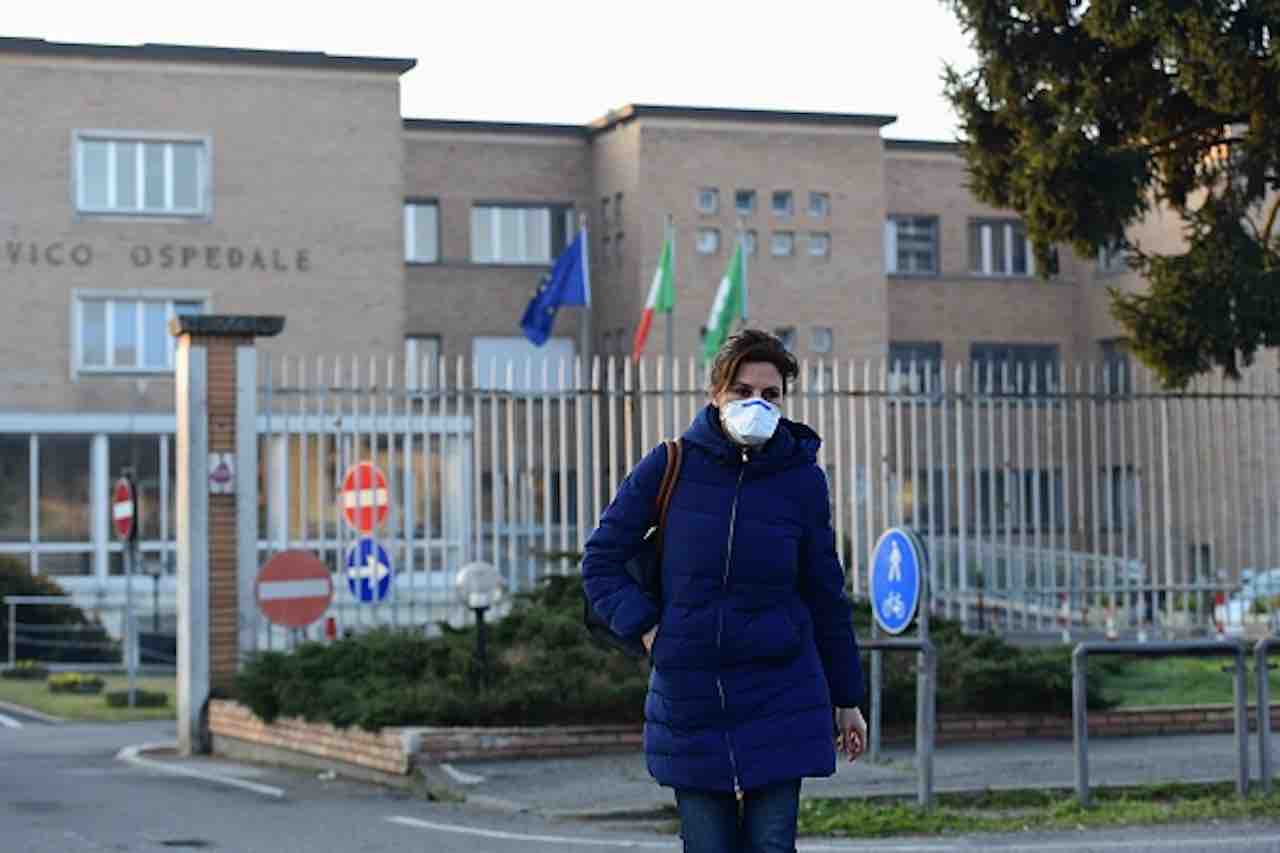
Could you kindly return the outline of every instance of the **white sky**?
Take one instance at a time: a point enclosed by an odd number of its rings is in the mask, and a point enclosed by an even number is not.
[[[402,114],[406,117],[521,121],[582,124],[626,103],[892,114],[900,118],[882,132],[889,138],[954,139],[956,118],[940,92],[944,63],[968,69],[974,58],[943,0],[801,0],[761,2],[718,0],[647,0],[623,4],[606,0],[359,0],[355,2],[276,0],[206,0],[200,3],[144,0],[6,0],[0,22],[0,35],[105,44],[171,43],[415,58],[419,65],[402,78]]]

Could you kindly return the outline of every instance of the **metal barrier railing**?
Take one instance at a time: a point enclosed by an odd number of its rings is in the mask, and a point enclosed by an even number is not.
[[[1259,771],[1264,794],[1271,794],[1272,778],[1270,746],[1271,728],[1269,670],[1267,658],[1272,649],[1280,648],[1280,637],[1268,636],[1259,640],[1255,646],[1255,670],[1257,681],[1257,724],[1259,740]]]
[[[919,805],[926,808],[931,807],[933,800],[933,767],[936,708],[936,679],[937,655],[935,645],[928,639],[903,638],[874,640],[859,643],[860,651],[875,652],[891,651],[895,652],[912,651],[921,653],[924,665],[919,669],[917,683],[916,736],[917,770],[917,800]]]
[[[1078,644],[1072,655],[1073,723],[1073,739],[1077,797],[1082,806],[1089,806],[1087,680],[1087,657],[1091,654],[1104,654],[1161,657],[1235,657],[1234,686],[1234,728],[1237,744],[1236,791],[1242,797],[1247,795],[1249,782],[1248,731],[1246,677],[1246,644],[1241,640],[1219,641],[1129,642],[1086,642]],[[1266,682],[1264,669],[1261,681]]]
[[[52,670],[73,669],[89,671],[114,670],[128,667],[131,655],[134,665],[153,671],[172,671],[176,664],[176,636],[174,630],[159,631],[159,612],[152,613],[151,632],[144,629],[145,622],[135,612],[131,631],[124,604],[99,604],[86,606],[72,596],[30,596],[12,595],[3,598],[7,620],[7,651],[0,663],[0,668],[14,668],[20,658],[35,660]],[[59,613],[62,608],[82,614],[75,619],[61,620],[49,612]],[[43,617],[31,614],[42,610]]]

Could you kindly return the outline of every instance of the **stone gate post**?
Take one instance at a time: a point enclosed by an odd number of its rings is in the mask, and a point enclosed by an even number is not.
[[[186,755],[206,751],[202,717],[211,691],[231,688],[240,659],[240,647],[252,644],[253,584],[257,561],[257,529],[256,338],[274,336],[283,329],[284,317],[262,316],[196,315],[176,317],[170,323],[170,332],[179,339],[175,360],[176,436],[176,537],[178,580],[178,667],[177,704],[179,753]],[[247,621],[241,613],[242,606],[251,614]]]

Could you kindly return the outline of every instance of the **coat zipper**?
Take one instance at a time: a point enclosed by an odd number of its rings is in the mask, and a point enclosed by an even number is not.
[[[731,766],[731,770],[733,779],[733,785],[735,796],[740,802],[743,798],[743,791],[741,787],[737,771],[736,758],[731,741],[729,732],[726,731],[724,736]],[[716,682],[720,697],[722,707],[722,711],[727,710],[727,706],[725,694],[721,679],[717,677]]]
[[[722,589],[727,591],[738,500],[745,472],[745,466],[750,458],[745,447],[742,451],[742,464],[736,486],[734,500],[732,504],[725,565],[722,582]],[[743,792],[739,779],[735,756],[729,732],[725,731],[725,740],[730,762],[735,796],[739,802],[743,799]],[[722,681],[718,676],[716,682],[723,712],[727,712],[727,701]],[[717,639],[717,650],[721,647],[723,624],[723,604],[718,614]]]

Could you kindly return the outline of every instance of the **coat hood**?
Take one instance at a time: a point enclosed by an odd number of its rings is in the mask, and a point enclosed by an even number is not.
[[[752,464],[764,470],[781,470],[815,463],[821,440],[816,432],[804,424],[782,418],[774,435],[762,446],[749,451]],[[703,448],[712,455],[728,463],[739,461],[741,448],[725,434],[720,421],[720,410],[713,404],[708,404],[695,418],[683,436],[685,441]]]

